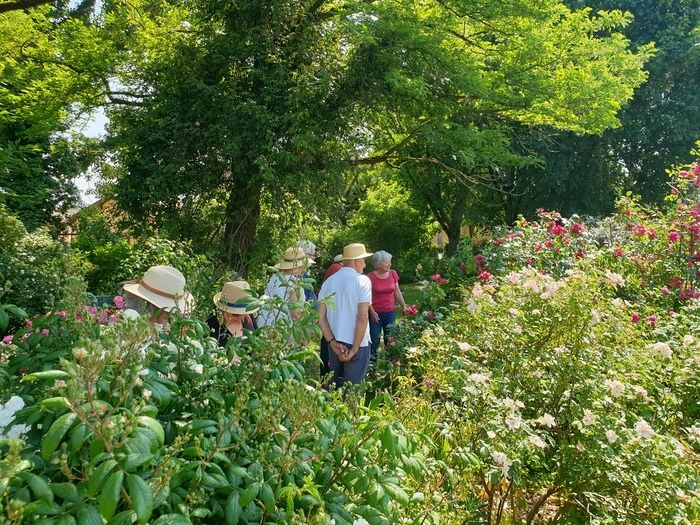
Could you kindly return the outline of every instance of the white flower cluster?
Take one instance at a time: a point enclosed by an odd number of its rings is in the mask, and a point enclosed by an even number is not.
[[[609,391],[610,395],[615,398],[620,397],[623,393],[625,389],[625,384],[617,380],[605,379],[604,384],[605,388]]]
[[[508,476],[510,468],[512,465],[512,461],[510,461],[505,453],[498,451],[492,451],[491,454],[492,459],[499,468],[504,476]]]
[[[651,352],[657,354],[666,359],[671,359],[673,354],[672,350],[668,344],[664,342],[657,342],[647,347]]]
[[[513,272],[506,276],[505,280],[509,283],[520,287],[532,293],[539,295],[542,300],[547,300],[553,298],[563,283],[556,280],[550,275],[538,272],[534,269],[530,267],[526,267],[516,272]]]
[[[609,271],[611,270],[605,269],[605,276],[609,284],[616,288],[625,286],[625,279],[619,274]]]

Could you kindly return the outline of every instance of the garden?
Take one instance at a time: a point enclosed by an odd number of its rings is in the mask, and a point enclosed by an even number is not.
[[[176,0],[82,1],[0,0],[0,525],[203,525],[207,524],[414,525],[697,524],[700,517],[700,90],[700,1],[542,0],[468,1]],[[298,281],[305,290],[318,292],[330,263],[352,242],[389,253],[406,303],[361,383],[337,389],[319,369],[319,303],[272,299],[262,292],[286,251],[315,242],[315,262]],[[248,329],[222,343],[210,323],[221,287],[242,279],[249,287],[242,317],[269,307],[295,313],[285,322]],[[186,283],[186,308],[135,314],[128,291],[153,266],[177,268]]]

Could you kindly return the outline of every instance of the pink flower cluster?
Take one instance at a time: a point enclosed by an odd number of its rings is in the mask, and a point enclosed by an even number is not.
[[[404,314],[409,315],[416,315],[418,314],[418,310],[417,305],[413,304],[415,305],[410,305],[405,308],[404,309]]]
[[[489,282],[492,278],[492,274],[486,270],[482,270],[477,277],[478,280],[484,283]]]
[[[432,276],[432,281],[435,282],[441,286],[444,286],[447,282],[439,273]]]

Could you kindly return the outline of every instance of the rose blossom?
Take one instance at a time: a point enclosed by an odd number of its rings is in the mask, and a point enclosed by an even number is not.
[[[672,231],[674,230],[670,231],[668,235],[669,237],[669,241],[673,243],[678,242],[680,239],[680,234],[676,231]]]
[[[547,444],[543,439],[538,436],[532,434],[529,438],[530,443],[534,446],[541,449],[547,448]]]
[[[649,438],[654,436],[655,432],[651,427],[648,422],[641,418],[635,425],[635,430],[639,436],[639,437],[644,438]]]
[[[507,416],[505,420],[506,424],[510,429],[514,430],[520,428],[522,422],[521,418],[518,414],[512,413]]]
[[[13,335],[7,335],[3,338],[2,342],[7,345],[13,344],[12,343],[13,339]]]
[[[618,438],[618,436],[614,430],[608,430],[605,435],[608,442],[611,444],[616,442]]]
[[[622,382],[615,380],[611,380],[607,379],[604,381],[604,385],[608,390],[613,397],[619,397],[624,392],[625,386]]]
[[[667,359],[672,359],[672,351],[670,347],[667,343],[663,342],[657,342],[649,347],[653,352],[657,353],[663,357]]]
[[[125,298],[120,295],[118,295],[113,298],[113,302],[116,308],[121,309],[125,307],[126,303]]]
[[[582,419],[582,422],[584,426],[590,426],[594,424],[596,419],[596,417],[591,410],[587,409],[584,410],[584,415]]]
[[[545,413],[537,420],[538,424],[545,427],[552,428],[556,426],[555,420],[553,416],[548,413]]]

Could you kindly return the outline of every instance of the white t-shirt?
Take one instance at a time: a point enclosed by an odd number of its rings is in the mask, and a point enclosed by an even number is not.
[[[296,295],[296,305],[305,302],[305,295],[298,277],[291,275],[285,275],[280,273],[276,273],[271,276],[267,284],[264,294],[270,297],[281,297],[285,302],[289,301],[292,295]],[[270,325],[277,321],[284,320],[291,323],[291,316],[287,304],[281,308],[276,308],[271,306],[262,308],[257,319],[257,325],[261,327]]]
[[[335,303],[327,306],[327,319],[336,340],[352,345],[354,341],[358,307],[360,303],[371,303],[371,281],[367,276],[356,272],[354,268],[343,267],[324,282],[319,293],[319,300],[332,296],[331,300]],[[367,346],[370,342],[369,328],[368,324],[360,346]]]

